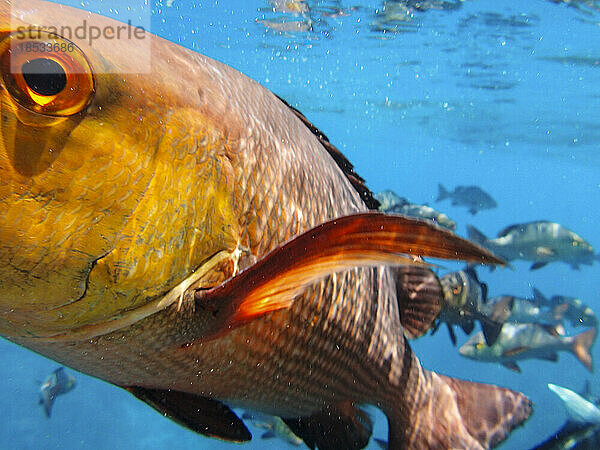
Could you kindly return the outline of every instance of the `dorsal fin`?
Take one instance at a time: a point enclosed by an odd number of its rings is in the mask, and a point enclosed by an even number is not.
[[[368,208],[372,210],[377,210],[381,203],[376,199],[371,191],[365,186],[365,180],[356,173],[353,166],[347,158],[332,144],[322,131],[315,126],[298,110],[282,98],[277,96],[307,127],[317,138],[330,155],[358,193]]]
[[[514,224],[506,227],[502,229],[497,233],[497,237],[503,237],[514,231],[518,232],[523,230],[525,224]]]

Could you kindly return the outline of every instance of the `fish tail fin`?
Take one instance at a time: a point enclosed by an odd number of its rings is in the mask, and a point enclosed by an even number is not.
[[[42,406],[43,404],[45,414],[47,418],[50,418],[54,399],[53,397],[45,397],[41,402]]]
[[[467,232],[469,240],[470,240],[478,244],[483,246],[487,243],[488,239],[482,232],[475,227],[471,225],[467,225]]]
[[[438,202],[450,197],[451,195],[449,191],[441,184],[438,184],[438,196],[436,200],[436,202]]]
[[[429,384],[422,389],[412,389],[424,393],[424,398],[416,402],[410,402],[409,411],[402,411],[403,420],[393,421],[394,414],[389,415],[389,448],[463,448],[478,449],[494,447],[507,438],[512,429],[522,424],[529,416],[532,410],[531,402],[523,394],[500,387],[455,379],[424,370],[424,383]]]
[[[572,351],[580,362],[591,372],[593,372],[592,359],[591,355],[590,350],[595,340],[596,336],[597,328],[593,328],[577,335],[573,339],[573,347]]]

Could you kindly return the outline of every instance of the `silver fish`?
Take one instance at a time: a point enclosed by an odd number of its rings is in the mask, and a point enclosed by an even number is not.
[[[551,262],[560,261],[570,264],[573,269],[578,269],[580,264],[590,265],[599,258],[594,254],[593,247],[581,237],[572,231],[555,222],[543,221],[536,221],[527,223],[511,225],[500,231],[497,238],[489,239],[480,231],[473,226],[467,225],[469,239],[487,248],[497,255],[508,261],[520,259],[534,262],[530,270],[536,270]]]
[[[571,351],[581,363],[591,372],[592,368],[592,359],[590,351],[596,335],[596,329],[594,328],[572,337],[564,337],[553,331],[552,327],[548,327],[536,324],[517,324],[505,323],[499,336],[494,345],[488,347],[481,332],[471,337],[459,350],[460,354],[468,358],[484,362],[497,362],[512,370],[519,372],[521,371],[516,361],[533,358],[554,361],[558,359],[558,351]]]
[[[487,304],[483,305],[481,309],[485,314],[500,322],[523,323],[532,323],[558,325],[563,323],[568,304],[560,304],[552,307],[541,305],[534,300],[507,295],[490,298]]]
[[[534,299],[538,304],[545,305],[552,307],[557,307],[561,305],[567,305],[563,315],[564,315],[564,319],[570,321],[572,326],[579,326],[598,327],[598,320],[593,310],[578,298],[559,295],[552,296],[550,299],[546,298],[538,289],[533,288]]]

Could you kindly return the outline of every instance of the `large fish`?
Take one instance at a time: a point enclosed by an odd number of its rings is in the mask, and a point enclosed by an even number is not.
[[[592,265],[599,258],[594,253],[593,247],[576,233],[557,223],[546,221],[536,221],[527,223],[511,225],[501,230],[496,238],[492,239],[487,238],[483,233],[472,226],[467,226],[468,235],[470,239],[489,249],[496,254],[508,261],[519,259],[533,262],[530,270],[536,270],[551,262],[560,261],[570,264],[573,269],[578,269],[580,264]]]
[[[144,35],[151,49],[151,70],[145,73],[140,39],[97,39],[91,43],[68,30],[93,25],[111,35],[124,24],[80,10],[36,0],[4,1],[0,3],[1,136],[0,151],[0,333],[11,340],[72,367],[124,388],[172,419],[204,435],[240,442],[252,437],[229,404],[279,416],[312,448],[362,448],[370,437],[354,404],[376,404],[388,416],[390,448],[482,448],[496,445],[531,413],[530,401],[521,394],[503,388],[458,380],[423,369],[404,335],[428,329],[439,309],[396,298],[396,264],[422,264],[417,254],[498,263],[490,253],[424,221],[366,211],[377,204],[347,161],[307,119],[267,90],[230,67],[151,35]]]

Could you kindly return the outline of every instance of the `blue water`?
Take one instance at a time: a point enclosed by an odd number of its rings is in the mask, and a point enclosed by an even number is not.
[[[472,0],[460,4],[458,10],[415,12],[410,22],[396,23],[395,32],[375,31],[378,12],[384,3],[373,0],[307,2],[312,6],[312,31],[291,34],[272,31],[256,20],[278,20],[285,14],[261,11],[267,1],[174,1],[173,6],[153,5],[152,32],[235,67],[284,98],[300,110],[344,152],[374,192],[391,189],[415,202],[434,204],[438,181],[450,187],[461,184],[477,184],[493,195],[500,207],[471,216],[463,209],[444,203],[436,205],[458,223],[457,233],[465,235],[465,224],[473,224],[491,236],[508,224],[543,219],[559,222],[581,235],[600,251],[600,190],[600,12],[544,1]],[[134,448],[145,449],[234,448],[230,445],[198,436],[166,420],[122,390],[75,372],[79,384],[73,392],[58,398],[50,421],[37,404],[38,385],[58,364],[1,340],[4,364],[0,365],[3,418],[0,422],[1,448],[27,449]],[[412,344],[425,367],[456,377],[500,384],[526,393],[534,402],[535,411],[525,426],[515,431],[502,448],[519,450],[540,442],[560,427],[567,417],[559,401],[545,386],[548,382],[579,390],[589,378],[596,393],[600,393],[598,374],[592,375],[571,355],[562,353],[559,362],[525,361],[519,375],[500,366],[473,362],[460,356],[443,329]],[[480,277],[490,286],[490,295],[509,294],[529,297],[533,285],[549,296],[557,294],[577,296],[600,312],[599,281],[600,265],[584,266],[578,272],[559,262],[530,273],[528,263],[514,262],[514,270],[480,271]],[[120,18],[118,10],[129,2],[72,1],[66,3]],[[254,429],[255,441],[243,448],[284,448],[282,441],[260,441],[261,431]],[[341,4],[347,16],[323,17],[326,6]],[[387,426],[384,416],[376,414],[375,436],[385,438]],[[600,361],[599,346],[593,348],[593,359]],[[460,267],[446,262],[442,272]],[[459,345],[467,338],[458,330]]]

